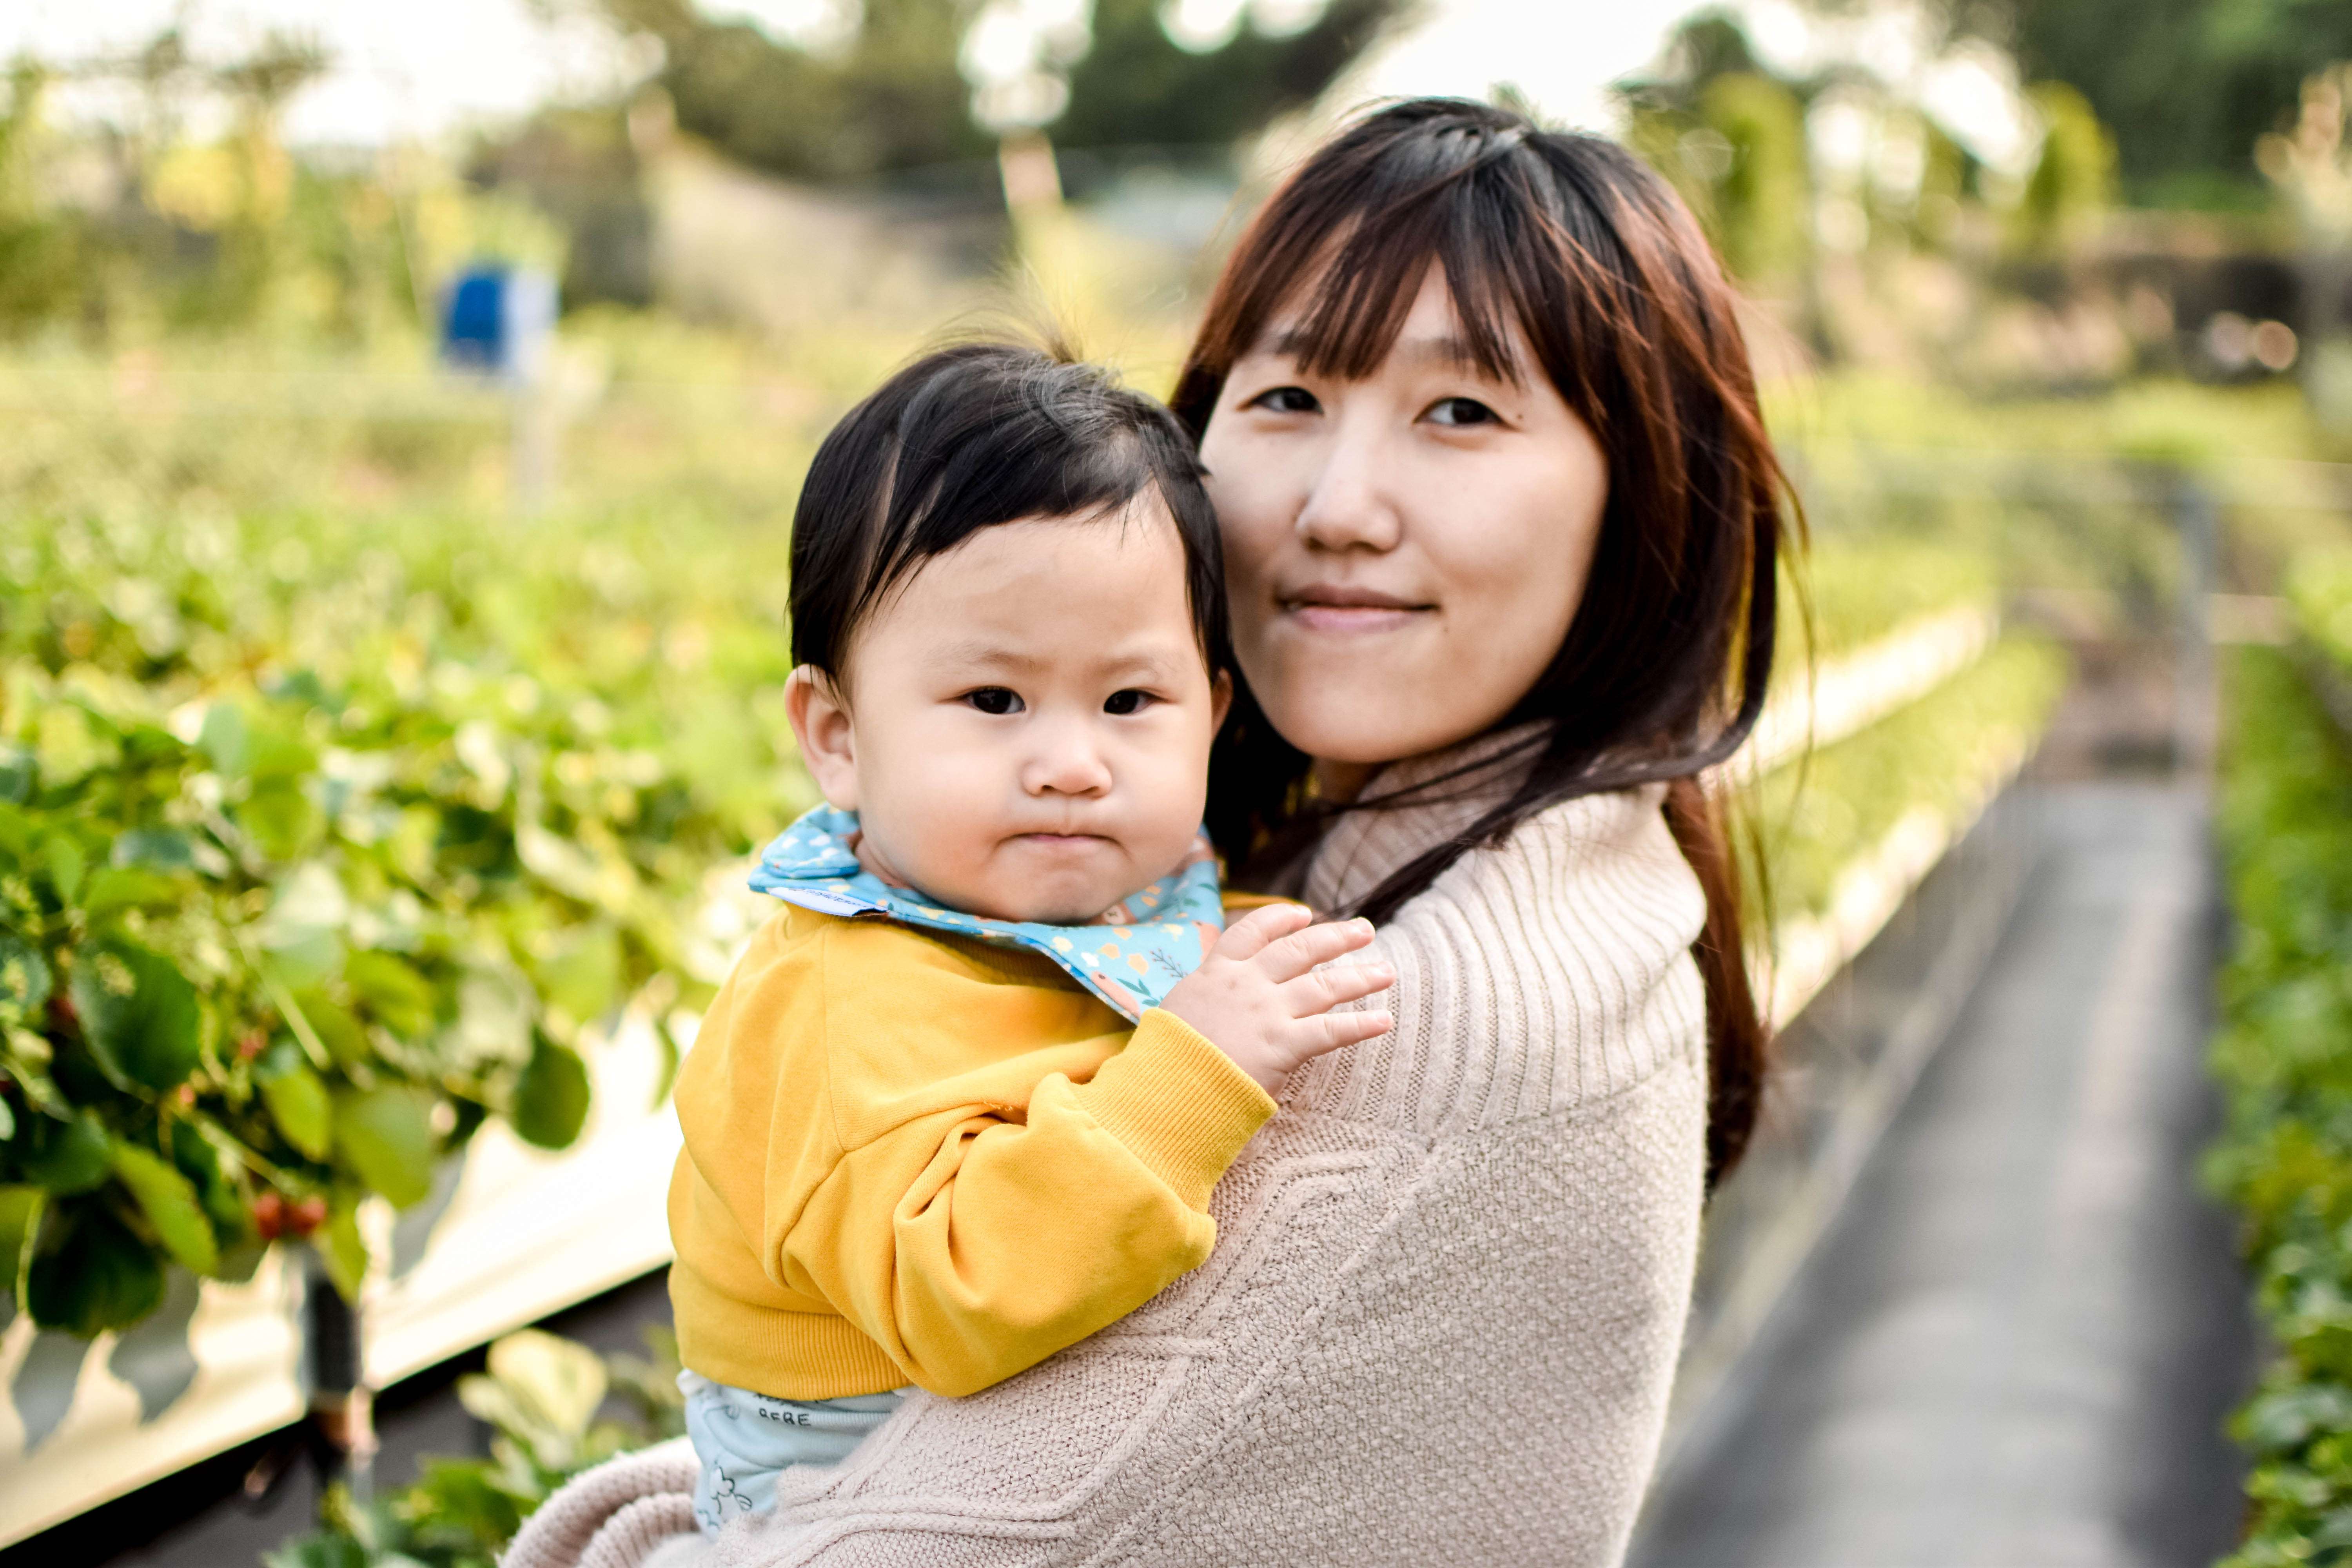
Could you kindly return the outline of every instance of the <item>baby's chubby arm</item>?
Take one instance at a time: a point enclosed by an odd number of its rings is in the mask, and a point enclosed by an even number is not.
[[[1155,1008],[1089,1076],[1082,1066],[1044,1073],[1021,1102],[944,1104],[853,1144],[807,1197],[781,1248],[784,1283],[821,1298],[876,1341],[908,1380],[936,1393],[964,1395],[1003,1380],[1127,1315],[1209,1256],[1216,1232],[1206,1204],[1217,1180],[1276,1107],[1257,1085],[1178,1017]]]
[[[1379,969],[1316,972],[1314,966],[1367,943],[1369,926],[1316,925],[1302,907],[1261,909],[1234,925],[1196,974],[1181,984],[1093,1073],[1047,1071],[1021,1105],[942,1104],[848,1149],[803,1206],[782,1247],[786,1278],[828,1301],[881,1345],[909,1380],[940,1394],[975,1393],[1117,1321],[1206,1258],[1216,1237],[1207,1202],[1217,1180],[1275,1108],[1267,1094],[1297,1062],[1389,1027],[1384,1014],[1325,1012],[1386,986]]]

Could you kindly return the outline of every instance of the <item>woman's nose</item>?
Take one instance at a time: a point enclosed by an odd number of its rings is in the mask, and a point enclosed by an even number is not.
[[[1390,489],[1381,442],[1369,423],[1355,429],[1342,428],[1324,454],[1324,459],[1294,523],[1297,531],[1312,548],[1337,552],[1360,549],[1382,553],[1396,547],[1402,536],[1402,519]]]
[[[1081,725],[1062,725],[1039,737],[1041,743],[1024,765],[1022,782],[1024,791],[1034,795],[1096,796],[1107,792],[1112,784],[1111,773],[1101,752]]]

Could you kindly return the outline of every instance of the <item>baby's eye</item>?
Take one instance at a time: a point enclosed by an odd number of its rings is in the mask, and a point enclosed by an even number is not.
[[[1139,712],[1155,700],[1150,693],[1135,689],[1127,689],[1116,692],[1107,699],[1104,705],[1105,711],[1115,716],[1128,716]]]
[[[1000,687],[985,687],[965,693],[962,700],[982,713],[1002,716],[1021,711],[1024,707],[1021,698],[1010,689]]]
[[[1432,405],[1425,415],[1433,423],[1442,426],[1459,427],[1499,423],[1499,416],[1485,404],[1465,395],[1443,398]]]
[[[1319,412],[1320,405],[1311,393],[1299,386],[1286,385],[1271,389],[1254,397],[1245,406],[1279,414],[1310,414]]]

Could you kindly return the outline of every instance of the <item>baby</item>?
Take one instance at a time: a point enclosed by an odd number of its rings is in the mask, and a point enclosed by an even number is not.
[[[1385,1012],[1339,1009],[1391,984],[1379,965],[1316,968],[1370,941],[1364,922],[1318,925],[1297,905],[1267,904],[1224,929],[1214,862],[1200,835],[1210,744],[1230,697],[1217,527],[1185,435],[1162,407],[1034,351],[976,344],[933,353],[894,377],[829,435],[811,469],[793,523],[789,717],[824,800],[769,847],[752,885],[782,900],[714,1000],[676,1086],[685,1144],[671,1184],[672,1291],[703,1528],[770,1506],[783,1466],[837,1462],[916,1385],[948,1395],[984,1389],[1123,1317],[1209,1256],[1211,1189],[1276,1107],[1268,1093],[1308,1057],[1384,1033]]]

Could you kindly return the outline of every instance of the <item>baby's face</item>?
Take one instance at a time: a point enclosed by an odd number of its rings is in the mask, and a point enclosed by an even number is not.
[[[986,528],[919,568],[856,633],[847,661],[846,693],[830,692],[808,669],[795,672],[791,710],[804,757],[829,803],[860,814],[863,861],[940,903],[984,918],[1082,924],[1176,868],[1202,820],[1209,749],[1225,702],[1204,666],[1188,606],[1183,551],[1175,525],[1156,496],[1146,495],[1121,519],[1024,521]]]

